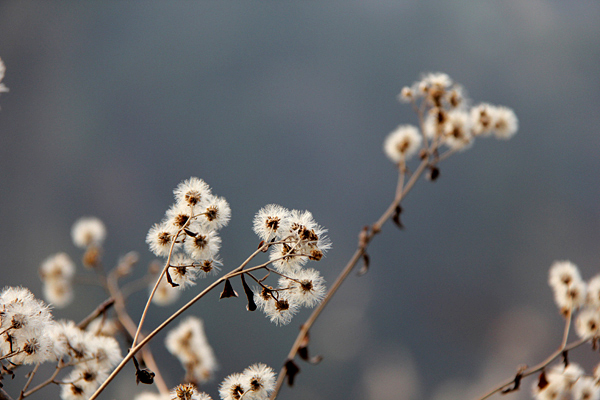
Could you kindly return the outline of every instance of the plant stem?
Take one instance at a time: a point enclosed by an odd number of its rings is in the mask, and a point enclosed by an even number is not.
[[[567,339],[571,323],[572,313],[570,310],[566,322],[562,340],[559,348],[543,361],[533,367],[526,369],[518,375],[522,378],[532,375],[542,370],[558,357],[564,353],[580,346],[590,340],[587,338],[581,339],[570,344],[567,344]],[[501,391],[508,386],[515,383],[516,377],[506,381],[479,398],[479,400],[483,400],[488,398],[494,394]]]
[[[379,233],[383,224],[392,216],[401,201],[412,188],[422,174],[429,163],[429,158],[425,157],[422,161],[417,169],[403,188],[404,174],[402,164],[399,169],[400,174],[395,197],[388,208],[360,241],[358,246],[351,258],[333,284],[324,299],[319,305],[311,314],[307,320],[301,327],[300,331],[286,359],[291,361],[296,355],[301,344],[304,340],[308,332],[325,307],[358,262],[365,253],[369,243],[375,235]],[[270,399],[275,400],[286,376],[286,368],[284,364],[279,374],[275,389],[272,393]]]
[[[95,400],[99,395],[133,357],[146,344],[157,334],[179,316],[218,285],[226,280],[245,272],[244,269],[247,264],[258,254],[270,244],[266,243],[255,251],[238,267],[222,277],[218,279],[174,313],[150,333],[136,345],[132,347],[124,358],[104,382],[88,400]],[[249,268],[248,271],[264,268],[264,266],[256,266],[258,267]]]

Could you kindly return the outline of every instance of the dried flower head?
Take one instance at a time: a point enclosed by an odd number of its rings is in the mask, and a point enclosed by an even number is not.
[[[96,246],[101,246],[106,236],[106,230],[104,225],[101,220],[95,217],[82,217],[75,222],[71,230],[72,240],[77,247],[86,248],[93,245]]]
[[[191,207],[202,206],[207,197],[211,195],[211,191],[209,185],[204,181],[196,177],[192,177],[181,182],[173,191],[175,198],[177,204]]]
[[[244,399],[257,400],[267,399],[275,387],[276,379],[276,375],[272,368],[262,363],[258,363],[250,366],[243,371],[241,380],[244,381],[245,392]]]
[[[219,387],[219,394],[222,400],[240,400],[245,392],[243,375],[239,373],[235,373],[226,377]]]
[[[324,284],[324,279],[320,276],[319,272],[313,269],[305,269],[289,276],[289,280],[286,276],[279,279],[279,286],[285,289],[285,296],[300,306],[313,307],[321,301],[325,295],[326,291]]]
[[[186,370],[186,375],[187,379],[202,383],[210,379],[217,367],[217,363],[212,348],[209,344],[205,334],[202,320],[192,316],[183,321],[175,328],[168,333],[165,339],[165,344],[170,353],[178,358]]]
[[[417,128],[411,125],[400,125],[386,137],[384,144],[384,151],[390,160],[396,163],[404,162],[413,155],[421,148],[422,138]]]
[[[286,235],[289,228],[289,224],[290,210],[275,204],[269,204],[257,212],[253,221],[253,230],[260,238],[266,242],[274,238],[282,239]]]

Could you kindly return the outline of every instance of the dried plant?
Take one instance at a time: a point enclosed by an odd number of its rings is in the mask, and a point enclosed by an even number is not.
[[[518,128],[517,118],[510,108],[483,103],[472,105],[461,86],[444,73],[430,73],[400,92],[399,99],[411,105],[417,115],[418,125],[399,125],[384,141],[383,150],[399,171],[395,195],[378,220],[359,231],[356,249],[329,289],[317,268],[332,245],[325,228],[318,224],[309,211],[291,210],[276,204],[268,204],[256,213],[252,227],[258,238],[258,247],[250,240],[243,245],[253,249],[244,262],[234,268],[225,267],[219,256],[221,241],[219,230],[227,226],[232,214],[227,199],[214,194],[208,183],[196,177],[183,180],[173,191],[175,201],[166,211],[162,220],[150,227],[146,240],[151,252],[163,260],[158,264],[151,264],[143,278],[130,279],[139,259],[136,253],[128,253],[109,271],[105,271],[102,258],[106,230],[102,221],[93,217],[80,218],[74,225],[71,233],[74,245],[83,250],[82,264],[97,284],[106,291],[108,298],[80,322],[54,320],[49,307],[24,287],[6,287],[0,293],[0,357],[3,377],[12,376],[31,365],[25,386],[13,397],[21,400],[50,385],[60,385],[62,400],[95,399],[130,360],[134,365],[136,383],[155,384],[159,393],[141,392],[136,400],[165,399],[210,400],[209,394],[199,392],[198,386],[212,378],[219,362],[205,334],[203,320],[189,316],[168,332],[164,344],[170,353],[179,359],[185,371],[184,383],[172,388],[164,379],[148,343],[180,315],[210,292],[220,287],[220,298],[240,297],[231,282],[240,279],[248,311],[258,310],[276,325],[288,325],[301,307],[315,308],[303,325],[277,375],[271,367],[258,362],[240,373],[232,373],[221,383],[218,395],[223,400],[276,399],[284,380],[291,386],[300,370],[297,358],[316,365],[321,357],[309,357],[309,331],[332,297],[358,264],[360,276],[370,269],[369,245],[389,220],[402,229],[402,202],[423,175],[432,182],[440,177],[440,164],[449,157],[470,148],[476,139],[491,136],[504,140],[514,135]],[[589,374],[568,358],[569,350],[584,344],[597,348],[600,328],[600,275],[584,282],[575,265],[565,260],[551,265],[549,281],[559,310],[566,321],[560,348],[535,367],[520,367],[515,376],[485,394],[482,400],[496,393],[508,393],[519,389],[523,378],[536,374],[532,395],[539,399],[600,399],[600,368]],[[64,308],[74,301],[73,286],[82,272],[67,253],[59,252],[43,261],[39,269],[45,300],[55,308]],[[211,281],[193,298],[147,334],[141,333],[150,308],[176,302],[181,291],[195,287],[201,279]],[[147,288],[151,291],[139,320],[132,317],[126,307],[130,294]],[[41,363],[56,364],[54,372],[44,380],[36,376]],[[6,68],[0,59],[0,93],[9,90],[1,83]],[[130,345],[123,357],[117,338],[121,338]],[[568,343],[571,324],[579,338]],[[13,399],[8,393],[0,388],[0,399]]]

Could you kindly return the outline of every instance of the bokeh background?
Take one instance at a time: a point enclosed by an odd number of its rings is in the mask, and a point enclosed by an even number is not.
[[[70,241],[70,227],[80,215],[101,217],[108,229],[104,262],[108,267],[129,250],[140,252],[139,276],[153,258],[144,242],[148,227],[159,221],[172,201],[172,189],[183,179],[198,175],[231,203],[233,220],[222,232],[225,268],[235,268],[258,244],[250,226],[254,213],[269,202],[311,211],[319,223],[328,228],[334,246],[318,267],[331,283],[354,250],[360,228],[379,217],[393,196],[396,172],[382,152],[383,138],[400,123],[417,123],[410,107],[397,103],[396,94],[426,71],[443,71],[465,86],[472,100],[512,106],[519,118],[520,132],[508,143],[485,138],[443,164],[438,182],[421,181],[404,203],[404,232],[389,224],[370,247],[371,269],[367,276],[350,278],[312,329],[311,352],[325,357],[319,366],[304,365],[293,390],[283,388],[281,399],[472,399],[513,374],[520,363],[534,365],[557,347],[563,329],[546,282],[548,268],[555,259],[572,259],[587,279],[600,272],[600,134],[600,3],[593,1],[510,0],[499,2],[378,0],[362,1],[156,1],[116,2],[3,0],[0,4],[0,56],[8,67],[4,81],[11,91],[0,96],[0,163],[1,285],[24,285],[42,297],[37,268],[48,255],[65,250],[76,260],[82,255]],[[243,299],[220,301],[216,292],[190,310],[205,320],[207,334],[221,364],[216,378],[203,388],[216,398],[219,381],[257,361],[279,369],[308,311],[301,312],[287,327],[275,327],[260,314],[247,313]],[[80,319],[106,296],[98,289],[84,285],[76,289],[77,301],[67,309],[54,310],[56,318]],[[174,387],[184,375],[181,366],[163,347],[161,335],[152,345],[168,383]],[[129,399],[138,392],[130,366],[101,398]],[[587,349],[573,354],[589,371],[600,359]],[[153,327],[177,308],[153,308],[147,326]],[[146,292],[131,298],[130,313],[138,317]],[[4,382],[9,393],[18,393],[22,380]],[[531,380],[512,399],[528,398]],[[31,398],[57,398],[57,388]],[[180,304],[207,283],[202,283],[185,293]]]

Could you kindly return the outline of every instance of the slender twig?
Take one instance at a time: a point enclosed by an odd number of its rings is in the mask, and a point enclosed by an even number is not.
[[[18,400],[19,400],[23,399],[24,395],[24,393],[32,382],[33,378],[37,372],[38,368],[39,370],[40,363],[37,363],[34,368],[29,374],[28,380],[27,381],[20,393]]]
[[[136,345],[131,347],[128,353],[125,357],[96,391],[88,400],[95,400],[100,394],[123,368],[133,357],[141,349],[156,335],[161,331],[180,315],[221,283],[228,279],[246,272],[264,268],[264,266],[260,266],[244,269],[250,261],[264,249],[268,247],[270,243],[265,243],[256,250],[238,267],[227,274],[219,278],[191,300],[174,313],[144,338]]]
[[[124,296],[118,286],[118,277],[115,269],[112,271],[116,273],[109,274],[107,281],[107,288],[115,300],[115,310],[120,323],[124,327],[128,334],[132,337],[136,331],[136,325],[129,315],[126,309]],[[169,393],[169,388],[164,380],[152,353],[148,347],[142,350],[143,359],[145,363],[154,373],[154,380],[160,393],[164,395]]]
[[[166,274],[169,267],[175,244],[180,234],[190,221],[192,217],[190,217],[184,226],[178,230],[173,239],[171,244],[166,263],[155,284],[149,296],[144,309],[141,316],[140,321],[137,327],[133,340],[131,347],[134,347],[140,334],[143,325],[151,302],[153,298],[164,275]]]
[[[65,365],[63,364],[62,360],[60,360],[57,365],[55,370],[51,376],[45,381],[39,384],[38,385],[22,394],[22,398],[23,398],[27,397],[50,384],[55,382],[54,380],[58,374],[62,369]]]
[[[555,351],[543,361],[534,366],[519,373],[519,379],[532,375],[540,371],[546,367],[565,352],[567,352],[582,345],[590,340],[589,338],[584,338],[567,345],[567,340],[570,328],[572,316],[572,312],[570,310],[567,316],[562,340],[559,348]],[[510,385],[515,383],[516,377],[514,377],[502,383],[478,399],[483,400],[488,398],[494,394],[501,391]]]
[[[5,389],[0,388],[0,400],[13,400],[8,393],[5,393],[7,392],[3,390]]]
[[[383,224],[390,219],[403,198],[412,188],[430,162],[427,156],[422,161],[405,186],[403,186],[404,176],[402,165],[399,167],[401,176],[399,178],[395,197],[388,208],[360,241],[358,246],[351,258],[333,284],[325,297],[301,327],[300,331],[288,355],[286,360],[292,360],[296,355],[309,330],[323,310],[353,269],[354,267],[365,253],[369,243],[375,235],[379,233]],[[279,374],[275,389],[272,393],[270,399],[275,400],[286,376],[286,368],[284,364]]]
[[[77,327],[83,330],[88,326],[90,322],[91,322],[101,314],[107,311],[113,305],[115,301],[113,297],[110,297],[104,301],[93,311],[90,314],[77,324]]]

